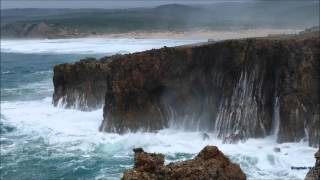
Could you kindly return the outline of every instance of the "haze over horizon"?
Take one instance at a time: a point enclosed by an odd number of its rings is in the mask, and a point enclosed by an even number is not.
[[[247,2],[260,1],[258,0],[201,0],[197,1],[189,0],[121,0],[117,1],[113,0],[96,0],[92,1],[82,0],[58,0],[59,2],[51,0],[46,0],[42,1],[38,0],[1,0],[1,9],[25,8],[75,8],[73,9],[82,8],[90,8],[113,9],[139,8],[155,7],[156,6],[168,4],[175,4],[173,3],[191,5],[211,4],[227,2]],[[292,0],[295,1],[297,0]],[[315,0],[310,0],[313,1]]]

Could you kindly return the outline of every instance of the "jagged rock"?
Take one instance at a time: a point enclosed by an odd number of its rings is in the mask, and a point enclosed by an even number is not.
[[[320,180],[320,150],[319,148],[318,152],[315,153],[316,163],[315,162],[315,167],[314,167],[310,170],[309,171],[306,176],[305,179],[306,180]]]
[[[223,137],[223,143],[233,143],[231,144],[237,143],[245,138],[246,137],[244,137],[241,135],[237,133],[231,133],[233,134]]]
[[[156,171],[155,170],[155,169],[164,165],[164,155],[160,154],[150,153],[145,153],[142,148],[138,148],[133,150],[135,154],[134,155],[134,168],[139,171],[150,172]]]
[[[130,170],[125,171],[122,178],[124,180],[160,180],[164,179],[169,180],[183,179],[202,180],[218,179],[220,180],[235,179],[239,180],[246,179],[246,176],[241,169],[239,165],[232,163],[217,147],[213,146],[206,146],[194,159],[180,162],[172,163],[165,166],[164,163],[164,155],[160,154],[148,153],[144,152],[141,148],[139,150],[135,149],[134,168]]]
[[[281,152],[281,149],[279,147],[275,147],[274,150],[274,152]]]
[[[202,133],[202,140],[209,140],[210,138],[210,136],[206,133]]]
[[[195,46],[187,46],[171,48],[164,48],[120,56],[89,63],[77,63],[73,65],[62,65],[55,68],[54,78],[55,92],[54,99],[55,105],[60,98],[65,98],[67,103],[72,106],[75,100],[74,96],[84,98],[86,102],[79,105],[81,109],[95,108],[104,102],[104,120],[100,127],[101,131],[124,133],[128,131],[155,131],[173,125],[181,126],[185,129],[200,130],[217,133],[219,137],[231,142],[235,142],[249,138],[263,137],[273,134],[277,119],[279,123],[278,142],[295,142],[309,136],[309,144],[313,146],[319,145],[320,135],[320,90],[319,86],[320,78],[320,40],[317,36],[298,39],[253,39],[231,40]],[[91,89],[95,89],[93,94]]]
[[[99,61],[93,58],[88,58],[75,63],[74,65],[68,64],[64,64],[58,65],[54,67],[54,74],[53,81],[54,87],[53,102],[56,107],[60,103],[69,108],[71,107],[83,110],[90,110],[99,108],[103,107],[105,95],[107,87],[108,68],[107,63],[103,63],[103,61]]]

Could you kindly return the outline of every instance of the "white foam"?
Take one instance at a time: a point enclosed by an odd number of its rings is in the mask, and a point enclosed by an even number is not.
[[[132,148],[137,147],[143,147],[146,151],[153,152],[160,152],[169,155],[175,156],[175,153],[198,153],[205,145],[215,145],[235,161],[240,164],[251,179],[275,179],[296,178],[300,179],[304,178],[307,170],[290,170],[291,166],[313,166],[315,149],[307,146],[305,142],[297,143],[276,144],[274,137],[270,137],[262,139],[250,139],[244,143],[234,144],[223,144],[220,140],[212,138],[208,140],[202,140],[202,132],[186,132],[169,129],[162,130],[157,133],[131,133],[122,135],[98,132],[98,128],[102,120],[102,109],[91,112],[83,112],[75,110],[56,108],[51,105],[51,98],[47,98],[39,101],[17,102],[2,102],[1,107],[1,113],[6,117],[1,120],[6,123],[14,125],[20,133],[27,134],[36,134],[44,139],[53,148],[69,153],[75,150],[79,150],[83,151],[82,156],[91,156],[92,154],[102,156],[125,157],[132,153]],[[1,149],[1,153],[10,153],[10,148],[8,149]],[[274,152],[274,147],[279,147],[281,152]],[[212,133],[209,137],[215,137]]]
[[[151,39],[109,38],[80,38],[76,39],[42,39],[10,40],[1,40],[1,52],[12,53],[30,53],[35,54],[39,53],[70,54],[97,54],[120,53],[127,53],[141,51],[150,49],[155,48],[160,48],[164,46],[168,46],[168,47],[181,45],[195,43],[205,41],[204,39]]]

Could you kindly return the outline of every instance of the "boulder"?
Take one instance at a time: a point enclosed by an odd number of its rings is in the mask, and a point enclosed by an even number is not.
[[[241,169],[239,165],[232,163],[217,147],[213,146],[207,146],[193,159],[180,162],[171,163],[167,165],[164,165],[164,155],[160,154],[148,153],[144,152],[141,148],[139,150],[135,149],[134,168],[129,170],[125,171],[122,178],[124,180],[160,180],[164,179],[169,180],[185,179],[200,180],[208,180],[215,179],[224,180],[233,179],[242,180],[246,179],[246,176]]]
[[[305,178],[305,180],[320,180],[320,150],[319,148],[318,152],[315,153],[316,162],[314,167],[311,169],[310,169]]]
[[[206,133],[202,133],[202,140],[209,140],[210,138],[210,136]]]
[[[278,147],[276,147],[272,150],[275,150],[273,151],[277,153],[281,152],[281,149]]]

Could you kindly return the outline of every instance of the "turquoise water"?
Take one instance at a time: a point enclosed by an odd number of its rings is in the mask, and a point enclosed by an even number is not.
[[[44,98],[50,96],[52,93],[52,87],[51,80],[53,75],[52,70],[55,64],[65,63],[67,62],[71,63],[82,58],[89,56],[99,57],[99,55],[75,55],[67,54],[63,55],[59,54],[33,54],[11,53],[1,53],[1,101],[26,100],[34,100]]]
[[[7,124],[1,124],[1,128],[2,138],[1,143],[3,147],[1,163],[1,179],[79,179],[77,178],[93,179],[104,174],[101,179],[117,179],[125,167],[132,164],[132,159],[130,156],[121,158],[115,158],[110,156],[98,155],[102,153],[97,145],[91,152],[83,152],[79,149],[69,150],[64,149],[74,144],[57,145],[51,144],[42,135],[36,134],[27,134],[16,132],[20,131],[14,127]],[[6,151],[10,151],[10,153],[6,153]]]
[[[54,53],[47,53],[44,48],[35,42],[35,47],[42,48],[41,52],[29,53],[33,47],[31,42],[29,47],[24,47],[15,53],[15,47],[7,44],[10,53],[5,50],[1,52],[1,119],[0,128],[1,136],[0,140],[1,146],[0,179],[10,180],[15,179],[95,179],[119,179],[124,170],[132,167],[133,161],[132,148],[143,147],[146,151],[164,153],[166,157],[166,163],[181,160],[190,159],[206,145],[216,145],[235,162],[239,163],[250,179],[302,179],[306,173],[306,170],[294,171],[289,168],[293,166],[312,166],[314,162],[313,153],[317,150],[309,147],[305,142],[295,143],[277,144],[274,137],[270,137],[263,139],[251,139],[244,143],[234,144],[222,144],[221,140],[215,138],[215,133],[207,133],[212,137],[208,140],[202,140],[202,132],[190,132],[173,129],[162,130],[157,133],[130,133],[122,135],[98,132],[98,128],[102,120],[102,109],[90,112],[82,112],[75,109],[65,109],[52,106],[51,98],[53,93],[52,76],[52,68],[56,64],[75,61],[87,57],[100,57],[106,54],[100,51],[88,53],[73,52],[63,53],[68,44],[63,47],[56,47]],[[105,44],[96,44],[97,48],[93,47],[87,47],[93,49],[108,49]],[[276,147],[281,147],[281,152],[277,153],[272,150]],[[166,45],[164,41],[159,42],[155,40],[156,47],[162,43]],[[153,47],[151,41],[143,48]],[[117,49],[117,53],[121,46],[117,45]],[[138,45],[141,40],[136,40]],[[27,49],[26,53],[22,52]]]
[[[77,54],[43,53],[9,53],[1,52],[1,59],[1,134],[1,170],[0,179],[77,179],[81,178],[90,179],[119,179],[123,170],[132,166],[132,157],[131,148],[112,147],[98,142],[82,141],[83,134],[64,134],[57,129],[52,129],[51,125],[34,128],[37,119],[51,120],[54,124],[55,119],[64,119],[68,122],[68,117],[72,118],[74,111],[81,114],[91,114],[73,110],[64,110],[60,108],[56,108],[51,105],[51,98],[53,91],[52,78],[54,65],[62,63],[71,63],[85,57],[101,57],[104,55],[97,53],[92,54],[81,53]],[[96,120],[94,133],[101,135],[98,131],[98,126],[102,116],[102,111],[98,109],[98,112],[94,112],[93,116]],[[45,115],[51,114],[53,116],[60,112],[50,112],[53,111],[64,111],[67,115],[63,117],[54,117],[50,119]],[[53,142],[52,138],[72,138],[64,142]],[[72,124],[62,122],[60,126],[72,126]],[[86,147],[82,147],[83,143]]]
[[[2,104],[1,123],[1,179],[62,179],[95,178],[99,173],[108,174],[108,178],[115,177],[119,177],[119,175],[126,166],[132,164],[132,158],[129,156],[121,158],[115,158],[111,156],[99,156],[100,151],[98,146],[93,147],[92,152],[83,152],[78,149],[67,150],[67,148],[77,145],[77,141],[71,143],[51,144],[46,137],[45,133],[42,134],[36,131],[24,131],[20,129],[6,117],[6,105],[16,103],[25,103],[25,106],[30,106],[30,102],[35,102],[40,101],[51,96],[53,91],[52,82],[52,70],[54,65],[59,63],[72,62],[81,58],[87,57],[89,55],[80,55],[60,54],[56,55],[44,54],[28,54],[6,53],[1,53],[1,100]],[[100,57],[100,55],[90,55],[90,57]]]

